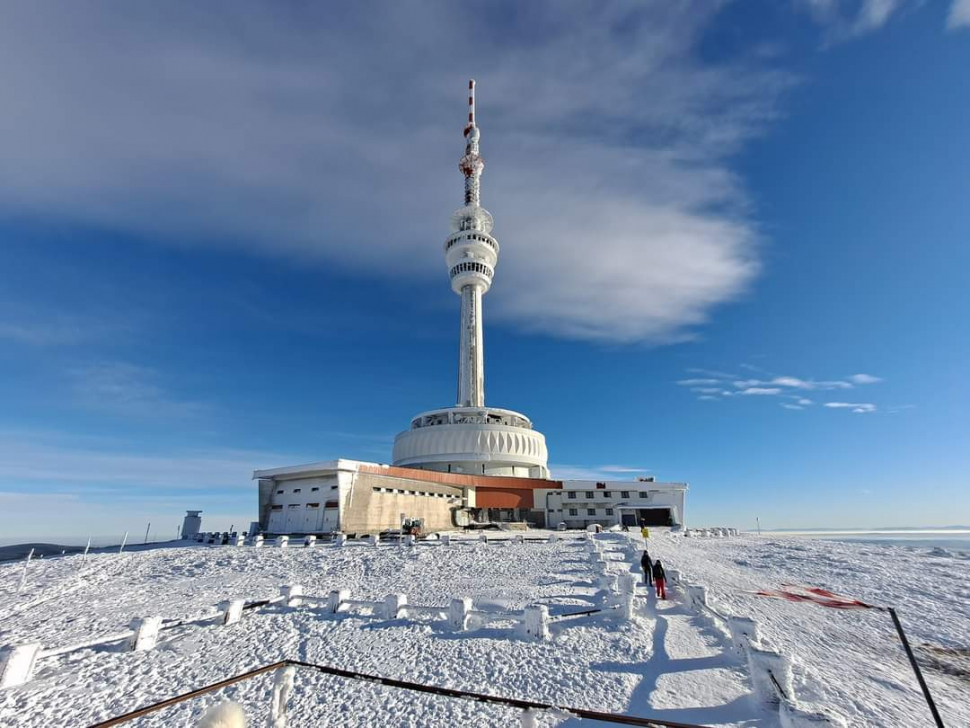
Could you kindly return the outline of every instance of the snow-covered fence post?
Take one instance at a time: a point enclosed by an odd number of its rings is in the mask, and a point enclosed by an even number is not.
[[[245,535],[237,533],[230,541],[230,545],[237,547],[243,546],[245,542]]]
[[[679,570],[669,569],[665,569],[666,580],[668,584],[672,585],[681,583],[681,574]]]
[[[382,604],[382,615],[384,619],[395,619],[405,617],[407,604],[407,596],[404,594],[388,594],[385,598]]]
[[[287,548],[289,540],[289,536],[282,535],[277,537],[276,542],[276,546],[279,548]]]
[[[524,542],[524,535],[522,534],[516,534],[513,538],[513,542],[517,544],[523,544]]]
[[[793,679],[790,661],[784,656],[775,652],[761,649],[753,645],[749,645],[748,652],[749,670],[752,681],[760,698],[765,702],[772,705],[777,705],[783,700],[790,700],[793,696]]]
[[[29,681],[41,646],[39,643],[30,643],[6,648],[0,652],[0,689],[21,685]]]
[[[21,592],[26,582],[27,572],[28,568],[34,552],[34,548],[31,548],[25,560],[23,569],[17,590],[18,595]]]
[[[289,607],[296,607],[302,605],[302,597],[304,594],[304,589],[302,585],[294,584],[289,584],[281,587],[280,594],[284,599],[284,604]]]
[[[539,725],[537,721],[538,713],[535,709],[530,708],[525,710],[521,715],[521,728],[539,728]]]
[[[440,537],[440,541],[442,546],[447,547],[451,545],[451,534],[442,534]]]
[[[618,596],[618,602],[620,618],[625,621],[633,621],[636,615],[634,596],[634,594],[629,592],[621,592]]]
[[[636,578],[633,574],[621,574],[617,580],[617,585],[618,591],[622,594],[635,594]]]
[[[155,617],[135,618],[130,624],[130,628],[135,631],[129,638],[127,644],[129,651],[148,651],[155,647],[161,626],[162,617]]]
[[[369,544],[373,547],[378,547],[380,542],[380,536],[377,534],[371,534],[368,539]]]
[[[83,552],[82,558],[82,562],[87,560],[86,559],[87,555],[90,549],[91,543],[91,537],[89,536],[86,546]]]
[[[742,656],[746,655],[748,649],[752,642],[758,642],[758,632],[756,623],[752,618],[737,616],[728,616],[728,625],[731,635],[733,645],[736,651]]]
[[[548,538],[548,542],[550,543],[554,543],[558,542],[559,538],[557,533],[551,533]]]
[[[690,603],[697,609],[699,610],[707,606],[707,598],[706,587],[702,585],[688,585],[687,590]]]
[[[304,540],[304,547],[311,548],[315,546],[317,538],[315,535],[307,535]]]
[[[346,546],[347,540],[347,535],[343,533],[340,533],[335,536],[334,543],[337,548],[342,548]]]
[[[343,589],[338,590],[333,590],[329,593],[328,602],[328,611],[332,614],[337,614],[342,604],[342,603],[349,599],[350,595],[349,590]]]
[[[233,624],[240,621],[245,603],[244,599],[237,599],[220,602],[218,608],[223,614],[222,624],[227,625]]]
[[[548,620],[549,616],[548,609],[545,605],[532,605],[525,608],[523,614],[521,628],[521,632],[524,637],[539,641],[543,641],[548,640],[550,635],[548,625]]]
[[[286,728],[286,712],[288,697],[294,686],[295,672],[295,667],[288,666],[277,671],[274,679],[269,728]]]
[[[264,537],[262,534],[258,534],[253,537],[252,542],[252,546],[256,548],[262,547],[264,542]]]
[[[487,533],[483,531],[480,535],[479,540],[482,544],[487,545],[489,540],[488,537]]]
[[[408,534],[404,536],[403,545],[407,547],[411,547],[415,546],[415,536],[412,534]]]
[[[457,598],[451,600],[449,607],[448,618],[448,623],[450,628],[456,631],[464,631],[468,628],[469,613],[472,608],[472,600],[469,598]]]

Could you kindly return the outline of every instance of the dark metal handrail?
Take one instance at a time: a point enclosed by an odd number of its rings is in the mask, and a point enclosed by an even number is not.
[[[192,691],[137,709],[128,713],[93,724],[88,728],[109,728],[242,681],[274,670],[291,666],[315,670],[328,675],[377,683],[385,686],[450,697],[507,706],[522,710],[559,711],[583,718],[613,723],[654,728],[705,728],[704,726],[658,719],[601,712],[579,708],[572,708],[533,701],[510,698],[416,683],[362,673],[296,660],[284,660],[269,664]]]

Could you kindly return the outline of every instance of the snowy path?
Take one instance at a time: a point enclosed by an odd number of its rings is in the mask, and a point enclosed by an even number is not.
[[[679,588],[672,586],[667,589],[668,600],[658,600],[650,587],[639,585],[638,590],[641,612],[651,633],[651,658],[643,663],[612,661],[595,664],[597,670],[624,672],[637,676],[638,682],[630,696],[625,713],[632,715],[647,715],[664,720],[713,726],[773,727],[779,724],[777,711],[766,708],[752,694],[746,668],[734,653],[729,641],[685,606],[685,596]],[[560,725],[579,728],[580,721],[568,721]],[[608,724],[583,721],[583,726]],[[640,575],[635,564],[630,570]]]

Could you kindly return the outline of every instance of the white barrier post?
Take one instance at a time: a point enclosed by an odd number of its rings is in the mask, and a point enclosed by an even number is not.
[[[129,626],[134,630],[134,634],[128,639],[128,649],[131,651],[148,651],[155,647],[161,626],[162,621],[162,617],[147,617],[133,619]]]
[[[769,651],[750,645],[748,650],[749,672],[757,693],[764,702],[773,705],[777,705],[784,700],[790,700],[793,695],[793,681],[791,665],[788,659],[779,653]]]
[[[549,639],[550,635],[548,625],[548,608],[544,605],[532,605],[525,608],[523,613],[522,624],[522,632],[525,637],[539,641],[544,641]]]
[[[625,621],[633,621],[636,616],[634,594],[630,592],[620,592],[618,599],[620,618]]]
[[[488,535],[484,531],[480,534],[479,541],[482,543],[487,545],[489,540]]]
[[[28,567],[31,560],[34,552],[34,548],[31,548],[25,560],[23,569],[17,590],[18,595],[24,587],[26,580]]]
[[[523,544],[524,542],[524,535],[522,534],[515,534],[513,538],[514,543],[519,544]]]
[[[669,585],[679,584],[681,581],[681,574],[679,570],[669,569],[665,569],[666,580]]]
[[[441,545],[447,547],[451,545],[451,538],[450,534],[441,534],[440,539]]]
[[[0,653],[0,689],[17,686],[28,682],[32,674],[36,659],[41,647],[40,643],[31,643],[7,648]]]
[[[333,590],[329,593],[328,602],[328,609],[331,614],[335,614],[338,613],[342,603],[350,598],[350,594],[349,590],[343,589],[338,590]]]
[[[695,608],[700,609],[707,606],[708,604],[707,600],[706,587],[702,585],[689,585],[687,588],[689,599],[691,603]]]
[[[252,546],[256,548],[262,547],[264,542],[264,538],[262,534],[258,534],[253,537],[252,542]]]
[[[304,594],[304,589],[302,585],[292,584],[281,587],[281,596],[285,597],[284,603],[289,607],[296,607],[302,604],[302,597]]]
[[[469,598],[451,599],[449,607],[448,618],[449,627],[456,631],[464,631],[468,628],[469,613],[472,608],[472,599]]]
[[[289,536],[283,535],[277,537],[276,542],[276,546],[280,548],[287,548],[289,540]]]
[[[617,581],[618,591],[622,594],[635,594],[636,578],[633,574],[623,574],[618,577]]]
[[[288,666],[277,671],[274,678],[270,722],[270,728],[286,728],[286,712],[288,697],[294,686],[295,667]]]
[[[317,538],[315,535],[307,535],[304,540],[304,547],[309,547],[311,548],[315,546]]]
[[[555,543],[559,540],[558,538],[558,534],[556,533],[551,533],[548,538],[548,542],[551,543]]]
[[[347,539],[347,534],[340,533],[336,535],[334,542],[337,548],[342,548],[346,545]]]
[[[754,642],[758,642],[758,632],[756,623],[752,618],[737,616],[730,616],[728,619],[728,624],[731,635],[734,648],[741,656],[745,655],[749,646]]]
[[[368,539],[370,545],[374,547],[378,547],[380,542],[380,536],[377,534],[371,534]]]
[[[222,623],[225,625],[233,624],[240,621],[245,603],[243,599],[238,599],[220,602],[218,607],[223,613],[223,619]]]
[[[403,545],[407,547],[411,547],[415,546],[415,536],[412,534],[408,534],[404,536]]]
[[[233,536],[230,542],[230,545],[237,547],[243,546],[245,542],[245,536],[237,533],[235,536]]]
[[[382,606],[382,616],[386,619],[393,619],[404,618],[407,605],[407,596],[404,594],[390,594],[385,597]]]
[[[530,708],[524,711],[521,715],[521,728],[539,728],[539,725],[537,721],[538,714],[536,710]]]

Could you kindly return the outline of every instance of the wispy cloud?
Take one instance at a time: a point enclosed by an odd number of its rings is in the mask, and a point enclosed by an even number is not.
[[[954,30],[964,28],[970,28],[970,0],[953,0],[949,12],[947,20],[947,29]]]
[[[178,398],[161,386],[161,374],[151,368],[120,361],[103,361],[74,367],[69,370],[75,402],[81,406],[131,417],[174,418],[193,417],[211,410],[211,405]]]
[[[870,403],[857,403],[835,402],[824,402],[824,407],[839,409],[851,409],[852,412],[857,413],[869,413],[877,411],[877,405]]]
[[[919,5],[919,0],[853,0],[797,0],[796,4],[808,9],[810,15],[816,23],[826,29],[829,42],[845,41],[880,29],[896,14],[908,5],[915,7]]]
[[[778,404],[786,410],[802,410],[814,404],[814,400],[804,396],[805,392],[814,391],[852,390],[859,386],[866,386],[883,382],[883,378],[874,375],[862,373],[851,375],[844,379],[830,380],[809,379],[790,375],[776,375],[763,368],[742,364],[740,368],[761,373],[763,378],[740,379],[726,372],[696,368],[687,369],[692,373],[707,373],[704,379],[691,378],[676,381],[678,385],[687,387],[697,395],[697,399],[707,401],[744,396],[778,397],[792,400]],[[825,405],[834,408],[851,407],[860,412],[875,411],[875,405],[864,403],[860,404],[833,403]],[[693,386],[702,383],[706,386]]]

